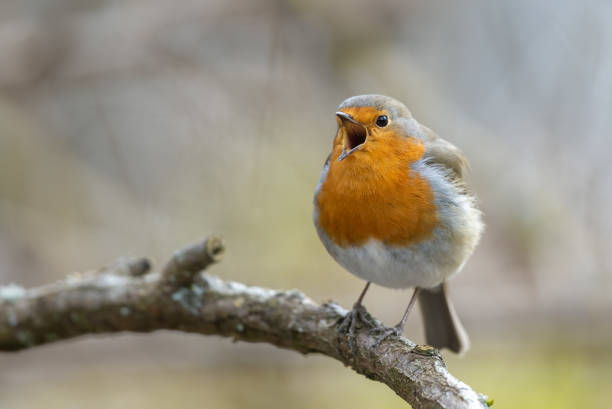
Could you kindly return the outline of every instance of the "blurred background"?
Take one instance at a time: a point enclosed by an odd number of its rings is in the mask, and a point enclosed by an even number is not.
[[[417,119],[463,149],[472,162],[471,184],[479,198],[488,226],[482,242],[461,275],[451,281],[453,300],[472,338],[473,348],[464,358],[447,356],[451,373],[492,398],[497,408],[547,408],[608,407],[612,398],[612,260],[610,256],[612,193],[612,48],[612,4],[604,1],[382,1],[156,0],[1,0],[0,5],[0,284],[35,286],[64,277],[69,272],[96,269],[123,255],[147,255],[162,264],[175,249],[215,231],[225,236],[230,252],[211,272],[225,278],[273,288],[299,288],[318,301],[335,300],[349,308],[364,284],[334,264],[320,243],[311,222],[312,195],[336,127],[335,108],[346,97],[363,93],[385,93],[406,102]],[[403,408],[406,404],[383,385],[367,380],[325,357],[303,356],[264,345],[232,344],[228,339],[163,333],[79,339],[0,357],[0,405],[3,409],[58,408]],[[411,292],[374,288],[365,300],[369,311],[391,326],[400,318]],[[411,315],[406,335],[423,343],[419,313]]]

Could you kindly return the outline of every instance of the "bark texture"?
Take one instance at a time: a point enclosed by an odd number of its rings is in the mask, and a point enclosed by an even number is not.
[[[0,351],[16,351],[83,335],[124,332],[149,332],[162,329],[228,337],[245,342],[263,342],[304,353],[321,353],[337,360],[369,378],[384,383],[416,409],[451,408],[487,408],[486,397],[477,393],[449,373],[438,351],[430,347],[417,345],[403,337],[389,337],[377,345],[376,329],[385,328],[378,320],[358,326],[354,352],[349,346],[347,336],[338,331],[339,323],[348,312],[333,302],[319,305],[297,290],[280,291],[225,281],[202,272],[209,265],[221,259],[224,247],[220,239],[213,237],[176,252],[161,272],[150,272],[150,263],[145,259],[122,259],[115,264],[95,272],[73,275],[60,282],[33,289],[26,289],[13,285],[0,288]]]

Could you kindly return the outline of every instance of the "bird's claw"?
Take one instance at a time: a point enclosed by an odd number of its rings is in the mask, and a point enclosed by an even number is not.
[[[378,336],[376,341],[373,345],[373,348],[377,348],[383,341],[392,336],[397,337],[401,337],[403,333],[403,329],[397,326],[391,328],[387,327],[380,328],[382,327],[373,328],[371,331],[372,334],[376,334]]]
[[[367,312],[364,306],[359,304],[354,306],[353,309],[343,318],[338,328],[339,334],[346,334],[348,338],[349,347],[353,355],[355,355],[356,337],[357,322],[365,323],[370,326],[375,326],[376,324]]]

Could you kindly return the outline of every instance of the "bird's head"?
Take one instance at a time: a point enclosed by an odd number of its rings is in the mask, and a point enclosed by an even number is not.
[[[337,161],[342,161],[352,156],[354,160],[370,155],[388,151],[389,147],[396,145],[402,145],[408,137],[419,138],[420,129],[417,122],[413,120],[411,113],[405,105],[393,98],[381,95],[362,95],[349,98],[341,103],[336,113],[338,129],[334,143],[334,149],[342,149]]]

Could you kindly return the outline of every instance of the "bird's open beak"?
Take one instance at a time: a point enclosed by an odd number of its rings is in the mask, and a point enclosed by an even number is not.
[[[349,114],[340,111],[335,113],[339,121],[340,126],[344,128],[344,150],[339,159],[339,161],[351,154],[357,148],[366,142],[367,134],[367,130],[364,125],[354,120]]]

